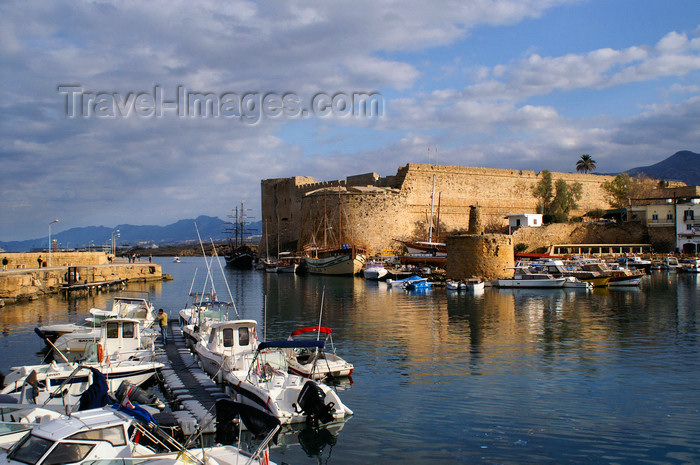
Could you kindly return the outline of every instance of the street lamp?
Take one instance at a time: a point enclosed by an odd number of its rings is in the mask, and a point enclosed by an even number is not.
[[[58,221],[60,220],[56,219],[55,220],[50,223],[49,222],[48,228],[49,232],[48,237],[49,247],[48,260],[48,264],[47,266],[51,267],[51,254],[52,250],[51,233],[51,228],[52,224],[60,222]]]
[[[120,236],[120,231],[121,230],[117,229],[112,232],[112,255],[116,256],[115,238],[121,237]]]

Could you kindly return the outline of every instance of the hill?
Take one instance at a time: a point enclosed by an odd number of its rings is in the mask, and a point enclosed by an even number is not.
[[[681,181],[689,185],[700,185],[700,154],[689,151],[680,151],[660,162],[650,166],[633,168],[626,171],[629,175],[634,176],[642,173],[652,178],[662,180],[672,180]]]
[[[56,240],[60,248],[97,248],[111,244],[112,231],[119,230],[118,245],[145,246],[161,246],[183,244],[197,242],[197,234],[194,223],[196,223],[203,241],[209,241],[210,238],[216,242],[226,241],[230,235],[225,231],[231,229],[231,224],[216,217],[202,215],[194,219],[183,219],[166,226],[121,224],[114,227],[96,226],[73,228],[52,235],[52,239]],[[0,246],[8,252],[23,252],[38,248],[46,248],[48,244],[48,236],[21,241],[0,242]],[[262,227],[260,221],[246,226],[247,234],[260,234]]]

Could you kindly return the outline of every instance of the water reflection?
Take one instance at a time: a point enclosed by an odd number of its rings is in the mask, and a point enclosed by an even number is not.
[[[700,299],[700,276],[658,272],[644,278],[641,288],[597,289],[590,292],[571,290],[509,290],[487,289],[479,295],[434,289],[421,295],[387,287],[385,283],[338,277],[300,276],[226,270],[228,289],[214,261],[214,284],[220,297],[227,298],[229,288],[241,316],[264,322],[263,301],[267,299],[267,339],[286,339],[291,330],[320,323],[334,329],[333,339],[339,355],[356,364],[352,382],[336,386],[344,402],[353,409],[356,415],[337,432],[297,430],[273,450],[272,460],[298,464],[323,462],[356,465],[370,463],[552,463],[700,463],[700,422],[697,377],[700,367],[698,328],[698,303]],[[4,366],[32,355],[15,349],[27,344],[40,344],[31,331],[40,321],[62,321],[86,317],[89,307],[104,307],[111,296],[100,295],[68,302],[57,296],[0,311],[3,334],[0,340]],[[146,286],[156,306],[175,312],[184,306],[196,270],[195,290],[202,291],[206,268],[202,259],[184,257],[181,265],[163,261],[163,272],[172,274],[175,281]]]

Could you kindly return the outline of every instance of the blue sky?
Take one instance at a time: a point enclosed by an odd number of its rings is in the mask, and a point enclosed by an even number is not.
[[[203,214],[224,218],[242,199],[259,219],[260,179],[304,175],[325,181],[368,172],[390,175],[407,162],[427,163],[438,146],[440,164],[559,171],[572,171],[580,154],[590,153],[603,173],[656,163],[679,150],[700,151],[700,1],[588,0],[338,1],[315,4],[293,1],[181,1],[77,1],[31,2],[6,0],[0,4],[0,109],[0,241],[46,236],[48,223],[57,218],[53,231],[88,225],[163,224]],[[253,125],[229,118],[206,116],[178,117],[176,110],[141,116],[132,111],[128,117],[65,116],[66,96],[57,89],[59,85],[80,85],[81,92],[110,94],[151,93],[160,85],[167,101],[176,95],[178,86],[213,95],[294,92],[305,107],[315,94],[375,92],[383,96],[383,116],[373,118],[330,116],[295,117],[267,115]]]

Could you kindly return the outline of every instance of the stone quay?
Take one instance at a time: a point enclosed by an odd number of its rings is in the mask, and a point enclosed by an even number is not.
[[[18,301],[35,299],[43,295],[76,290],[84,290],[90,292],[105,286],[124,283],[162,280],[168,277],[163,275],[160,264],[145,262],[127,263],[101,252],[55,252],[50,255],[50,267],[48,253],[0,253],[0,261],[7,257],[8,263],[5,269],[0,270],[0,306]]]

